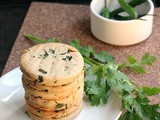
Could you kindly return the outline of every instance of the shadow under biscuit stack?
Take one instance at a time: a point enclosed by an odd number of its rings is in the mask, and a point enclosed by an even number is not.
[[[64,44],[56,43],[48,43],[46,44],[42,44],[32,47],[25,51],[21,58],[21,66],[20,66],[22,73],[22,81],[25,92],[26,109],[29,116],[32,120],[72,120],[78,116],[82,109],[83,88],[84,86],[84,74],[83,65],[84,67],[83,59],[79,52],[74,48],[70,46]]]

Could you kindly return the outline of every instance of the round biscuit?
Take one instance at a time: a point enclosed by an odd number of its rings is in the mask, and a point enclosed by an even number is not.
[[[27,103],[26,102],[26,106],[27,112],[30,112],[42,118],[47,118],[45,119],[52,118],[60,118],[64,116],[66,116],[72,113],[78,109],[79,105],[70,107],[71,108],[64,109],[64,110],[50,111],[41,110],[34,107]]]
[[[53,111],[55,110],[59,110],[69,108],[75,105],[77,105],[82,101],[83,95],[83,87],[79,89],[76,94],[73,94],[63,99],[53,100],[42,99],[42,98],[31,96],[33,95],[29,96],[31,95],[28,96],[26,93],[25,97],[27,102],[31,105],[39,109],[48,111],[53,110]],[[61,105],[58,107],[56,106]]]
[[[41,90],[43,91],[37,90],[31,87],[23,81],[22,81],[24,89],[25,89],[26,94],[36,96],[34,97],[39,97],[43,99],[55,99],[55,100],[64,98],[68,97],[68,96],[73,94],[77,92],[80,88],[83,88],[84,84],[84,83],[82,80],[80,84],[79,82],[79,85],[72,89],[68,90],[64,92],[58,93],[45,91]]]
[[[57,86],[67,84],[72,82],[76,79],[77,75],[79,75],[83,69],[84,65],[83,57],[82,56],[78,51],[78,50],[68,45],[60,43],[47,43],[43,44],[39,44],[32,47],[25,51],[25,53],[21,56],[20,63],[20,68],[22,72],[30,78],[31,78],[32,81],[37,81],[41,84],[43,84],[51,86]]]
[[[47,86],[43,84],[39,84],[37,81],[33,81],[25,75],[23,73],[22,77],[22,81],[29,85],[31,87],[38,90],[42,91],[46,91],[54,93],[58,93],[65,92],[72,89],[76,89],[74,88],[78,86],[80,82],[83,82],[84,78],[84,71],[82,70],[80,74],[77,76],[76,80],[75,80],[71,83],[69,83],[64,85],[58,86]]]
[[[28,110],[29,117],[33,120],[74,120],[80,113],[82,109],[82,105],[81,104],[78,108],[78,109],[66,116],[64,116],[60,118],[55,118],[51,117],[53,118],[48,118],[48,119],[43,117],[43,118],[38,116],[34,114],[29,111]]]

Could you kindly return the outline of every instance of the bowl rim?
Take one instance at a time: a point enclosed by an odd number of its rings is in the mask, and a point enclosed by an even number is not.
[[[92,13],[97,17],[104,21],[109,22],[121,23],[125,23],[128,22],[126,23],[138,21],[136,19],[130,20],[128,20],[124,21],[126,20],[121,21],[123,20],[118,20],[105,18],[96,12],[95,11],[93,5],[94,7],[94,4],[95,0],[92,0],[90,4],[90,9],[91,13]],[[147,2],[148,2],[150,6],[150,11],[149,9],[148,14],[150,14],[151,12],[151,15],[154,11],[154,5],[152,1],[153,0],[147,0]],[[143,16],[142,18],[146,16],[148,15]]]

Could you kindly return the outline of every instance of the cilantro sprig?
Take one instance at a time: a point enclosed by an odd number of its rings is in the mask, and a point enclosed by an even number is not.
[[[127,77],[124,73],[120,71],[120,69],[125,67],[131,69],[136,72],[139,73],[145,73],[145,69],[144,66],[147,65],[152,65],[152,63],[156,60],[156,56],[150,56],[149,53],[145,53],[142,57],[140,61],[136,60],[133,56],[129,55],[128,58],[128,63],[124,62],[121,64],[116,63],[116,62],[113,56],[108,53],[104,51],[98,53],[94,51],[93,47],[91,46],[84,47],[80,45],[78,40],[72,40],[69,44],[79,50],[83,57],[85,62],[85,78],[84,89],[85,95],[89,97],[87,98],[89,99],[92,106],[98,106],[98,105],[107,103],[110,97],[111,88],[112,89],[117,92],[118,95],[122,102],[122,114],[119,119],[120,120],[159,120],[160,116],[160,105],[158,104],[150,104],[150,101],[148,97],[149,96],[155,95],[160,93],[160,89],[159,87],[155,87],[151,88],[144,86],[140,88]],[[26,34],[25,37],[31,39],[32,41],[32,35],[27,36]],[[47,41],[42,41],[40,42],[44,43]],[[35,39],[34,42],[36,42]],[[39,39],[38,42],[39,44]]]
[[[136,72],[140,74],[142,74],[146,73],[146,72],[143,66],[146,65],[152,65],[152,64],[156,59],[156,57],[154,56],[150,56],[149,53],[145,53],[142,57],[140,61],[136,60],[133,56],[129,55],[128,56],[128,63],[129,61],[128,65],[126,62],[124,62],[119,66],[120,68],[125,67],[129,68]]]
[[[31,40],[35,43],[39,43],[37,44],[43,43],[47,43],[51,42],[55,43],[59,42],[58,39],[54,38],[51,38],[47,40],[39,38],[39,37],[34,36],[30,34],[25,34],[24,37]]]

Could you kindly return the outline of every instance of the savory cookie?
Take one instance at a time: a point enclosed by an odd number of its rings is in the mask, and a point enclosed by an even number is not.
[[[44,91],[45,90],[41,90],[43,91],[37,90],[31,87],[23,81],[22,81],[26,94],[35,96],[36,97],[41,97],[43,99],[49,99],[47,100],[52,99],[56,99],[54,100],[65,98],[77,92],[79,90],[77,89],[83,88],[84,84],[83,80],[82,82],[81,80],[79,84],[80,85],[73,87],[73,90],[72,88],[64,92],[59,93]]]
[[[82,105],[80,103],[80,105],[77,110],[76,110],[73,112],[67,115],[60,118],[56,118],[52,117],[53,118],[48,118],[40,117],[34,114],[29,111],[28,112],[29,115],[32,120],[73,120],[78,116],[82,109]]]
[[[84,66],[84,62],[82,56],[78,51],[78,50],[68,45],[59,43],[45,43],[47,44],[42,44],[36,45],[32,47],[25,51],[25,53],[21,56],[20,65],[21,71],[30,78],[31,78],[32,81],[37,81],[41,84],[44,84],[50,86],[57,86],[67,84],[73,82],[81,72],[82,71]]]
[[[33,81],[25,75],[23,73],[22,77],[22,81],[29,85],[31,87],[38,90],[42,91],[46,91],[54,93],[60,93],[68,91],[72,89],[74,89],[78,88],[76,87],[80,85],[78,84],[85,81],[83,81],[84,77],[84,72],[82,69],[82,72],[77,76],[76,80],[75,80],[71,83],[66,84],[58,86],[47,86],[43,84],[39,84],[37,81]]]
[[[35,97],[31,95],[28,96],[26,93],[25,97],[27,102],[28,103],[33,106],[41,110],[51,111],[60,110],[72,107],[72,106],[80,104],[81,100],[82,102],[83,94],[83,87],[79,89],[76,94],[73,94],[63,99],[53,100],[55,99],[51,100],[44,99],[37,97]]]
[[[49,118],[60,118],[68,115],[72,113],[78,109],[78,108],[82,103],[80,105],[76,105],[69,108],[63,110],[51,111],[40,110],[34,107],[27,103],[26,104],[27,112],[29,112],[35,114],[36,116],[40,116],[39,117],[48,119]]]

